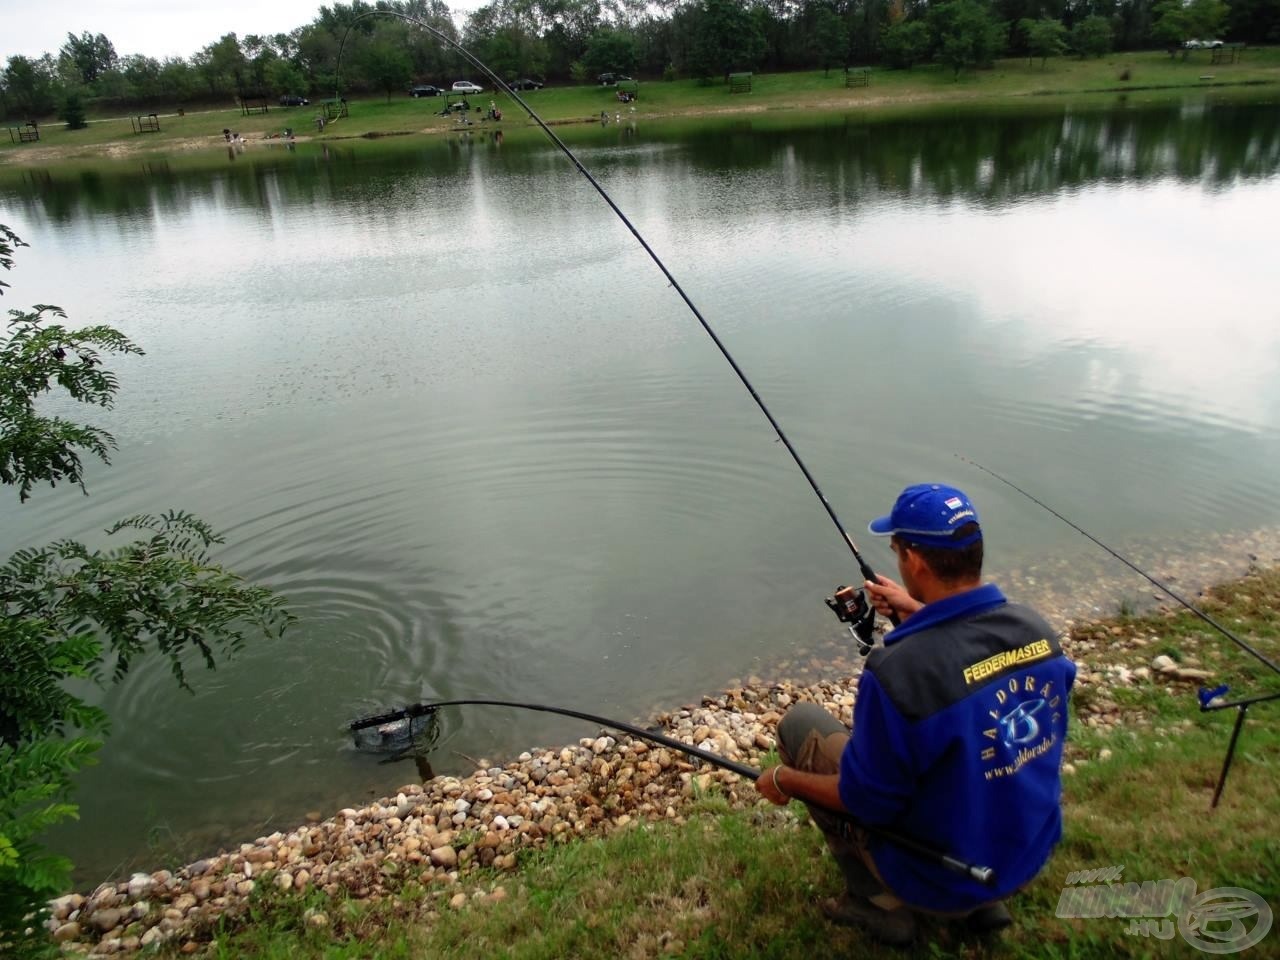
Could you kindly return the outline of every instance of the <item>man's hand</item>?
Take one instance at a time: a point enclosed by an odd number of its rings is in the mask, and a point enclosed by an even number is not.
[[[784,806],[790,802],[791,797],[783,791],[778,778],[782,775],[782,771],[787,769],[783,764],[764,770],[756,780],[755,785],[757,792],[775,805]]]
[[[910,596],[902,586],[882,575],[877,575],[877,582],[864,581],[864,586],[870,601],[878,613],[887,618],[897,615],[899,623],[921,608],[924,604]]]

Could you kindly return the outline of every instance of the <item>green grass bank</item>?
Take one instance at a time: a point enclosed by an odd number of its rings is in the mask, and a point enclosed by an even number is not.
[[[265,882],[240,917],[223,920],[194,939],[164,948],[224,958],[578,957],[805,958],[820,954],[896,958],[904,954],[874,945],[856,931],[830,926],[820,917],[815,900],[838,892],[838,873],[800,807],[735,809],[713,786],[694,800],[685,823],[635,824],[605,837],[571,840],[522,854],[514,870],[480,871],[461,884],[402,887],[396,896],[372,901],[278,894]],[[1197,683],[1228,682],[1234,697],[1280,690],[1280,678],[1188,612],[1166,611],[1140,617],[1124,616],[1077,627],[1065,643],[1080,668],[1064,781],[1065,837],[1046,870],[1012,904],[1016,924],[997,939],[983,940],[942,922],[925,922],[915,956],[1093,958],[1201,955],[1175,933],[1173,944],[1127,932],[1130,921],[1121,918],[1061,919],[1054,914],[1069,873],[1122,866],[1124,882],[1192,877],[1199,888],[1246,887],[1280,909],[1279,832],[1280,730],[1275,703],[1258,705],[1249,715],[1220,807],[1209,809],[1236,712],[1199,712],[1195,694]],[[1280,653],[1280,569],[1260,569],[1203,597],[1204,610],[1274,660]],[[1240,956],[1280,955],[1280,929]]]
[[[1195,91],[1248,88],[1260,99],[1280,94],[1280,46],[1247,49],[1238,63],[1212,65],[1210,50],[1191,51],[1185,59],[1157,51],[1117,54],[1090,60],[1054,58],[1044,66],[1024,59],[1001,59],[991,69],[963,72],[957,77],[947,68],[928,64],[909,70],[872,70],[869,86],[846,87],[842,70],[755,75],[750,93],[733,94],[723,82],[704,84],[689,80],[643,82],[635,104],[619,104],[612,88],[595,86],[553,87],[521,94],[548,123],[598,122],[601,112],[637,119],[740,113],[782,112],[791,114],[850,111],[938,103],[996,103],[1022,97],[1078,97],[1120,93],[1181,95]],[[351,100],[348,116],[317,129],[317,107],[271,108],[267,114],[243,115],[238,108],[192,107],[179,117],[174,106],[158,108],[160,132],[134,133],[129,116],[91,116],[87,129],[71,131],[52,117],[41,126],[38,143],[14,143],[0,135],[0,164],[46,164],[67,159],[115,158],[225,148],[224,128],[240,133],[249,143],[278,138],[290,127],[298,139],[322,141],[450,132],[459,126],[455,117],[440,116],[441,108],[456,97],[414,99],[399,95]],[[503,129],[516,129],[531,123],[517,105],[503,96],[487,93],[469,98],[473,108],[487,109],[491,98],[499,102]]]

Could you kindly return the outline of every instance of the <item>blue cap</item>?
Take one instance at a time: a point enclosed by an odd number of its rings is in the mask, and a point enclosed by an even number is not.
[[[872,534],[884,536],[897,534],[907,541],[924,546],[957,549],[966,547],[983,537],[980,530],[969,536],[956,540],[951,534],[967,523],[979,524],[977,512],[967,495],[959,489],[941,484],[917,484],[908,487],[898,496],[890,515],[872,521],[868,528]]]

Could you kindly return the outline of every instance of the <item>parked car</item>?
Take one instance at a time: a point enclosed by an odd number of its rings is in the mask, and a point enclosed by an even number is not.
[[[451,89],[453,93],[470,94],[479,94],[484,92],[482,87],[471,82],[463,80],[454,82]]]
[[[291,106],[305,106],[309,105],[309,100],[305,97],[293,95],[285,95],[280,97],[279,102],[280,106],[290,107]]]
[[[597,79],[601,85],[610,86],[615,85],[619,82],[632,80],[631,76],[613,72],[606,72],[599,75]]]
[[[513,90],[534,90],[541,89],[544,85],[544,83],[527,78],[522,78],[510,82],[509,85]]]
[[[1219,40],[1207,40],[1191,39],[1184,42],[1183,47],[1189,49],[1197,49],[1218,48],[1223,46],[1223,41]]]
[[[411,88],[409,95],[414,98],[439,96],[442,92],[439,88],[432,85],[422,84],[424,85],[417,85]]]

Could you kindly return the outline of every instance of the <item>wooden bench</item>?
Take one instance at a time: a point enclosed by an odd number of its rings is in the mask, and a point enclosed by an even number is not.
[[[266,93],[258,91],[251,91],[240,94],[240,104],[243,117],[260,114],[264,115],[268,113],[270,108],[269,98]]]
[[[25,124],[16,128],[9,128],[11,142],[17,143],[38,142],[40,138],[37,122],[33,121],[29,121]]]
[[[1214,65],[1227,64],[1233,64],[1238,62],[1245,46],[1243,43],[1232,43],[1211,49],[1211,62]]]
[[[131,118],[131,125],[134,133],[139,134],[150,132],[160,132],[160,126],[158,117],[155,113],[144,116],[139,116]]]
[[[852,70],[846,68],[845,73],[845,84],[846,88],[865,86],[869,86],[870,78],[870,69]]]
[[[317,104],[326,123],[349,116],[347,101],[345,97],[320,100]]]
[[[743,93],[750,93],[752,89],[752,75],[749,71],[744,73],[731,73],[729,77],[730,94]]]

